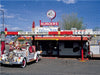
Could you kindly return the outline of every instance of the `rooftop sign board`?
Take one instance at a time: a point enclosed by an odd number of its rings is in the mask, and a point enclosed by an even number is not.
[[[89,35],[93,34],[93,30],[91,29],[87,29],[85,30],[72,30],[74,35]]]
[[[40,27],[43,26],[58,26],[60,24],[57,22],[52,22],[53,19],[56,17],[56,12],[53,10],[49,10],[47,13],[47,17],[51,20],[51,22],[41,22],[41,19],[40,22]]]
[[[47,17],[51,19],[51,20],[55,18],[56,16],[56,12],[53,10],[49,10],[47,13]]]
[[[40,22],[40,26],[58,26],[60,24],[57,22],[41,22],[41,19]]]
[[[35,30],[35,32],[45,32],[54,31],[58,31],[58,27],[36,27]]]

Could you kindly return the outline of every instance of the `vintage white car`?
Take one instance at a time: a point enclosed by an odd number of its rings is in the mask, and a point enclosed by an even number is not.
[[[22,49],[15,49],[11,51],[7,52],[5,49],[4,55],[3,53],[0,57],[0,63],[2,64],[6,64],[10,65],[17,64],[21,65],[22,68],[26,67],[27,63],[32,62],[32,61],[39,62],[37,61],[41,58],[40,53],[41,55],[42,51],[35,51],[35,46],[25,45],[27,46],[20,48]]]

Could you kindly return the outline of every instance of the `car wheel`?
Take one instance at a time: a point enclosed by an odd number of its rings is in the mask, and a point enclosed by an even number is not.
[[[24,58],[22,62],[21,68],[25,68],[26,66],[26,59]]]
[[[2,62],[1,64],[0,62],[0,66],[3,66]]]

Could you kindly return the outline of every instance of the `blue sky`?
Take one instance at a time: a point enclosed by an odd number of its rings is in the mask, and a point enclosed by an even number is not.
[[[86,25],[87,28],[92,28],[92,29],[96,27],[100,27],[100,1],[98,0],[13,0],[15,1],[11,0],[1,0],[0,3],[0,9],[3,9],[5,13],[5,26],[8,27],[8,30],[20,30],[31,31],[32,23],[34,20],[37,27],[38,25],[39,27],[39,20],[42,20],[42,22],[50,22],[50,20],[46,15],[47,11],[51,9],[54,9],[52,10],[56,11],[56,18],[52,21],[56,22],[60,20],[61,20],[62,13],[63,14],[77,13],[79,18],[82,17],[83,19],[83,24]],[[2,26],[2,24],[0,24],[0,29]]]

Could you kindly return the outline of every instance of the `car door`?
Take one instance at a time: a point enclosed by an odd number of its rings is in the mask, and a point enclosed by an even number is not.
[[[30,46],[29,49],[29,56],[28,57],[29,61],[35,60],[34,59],[34,52],[32,48],[32,46]]]

